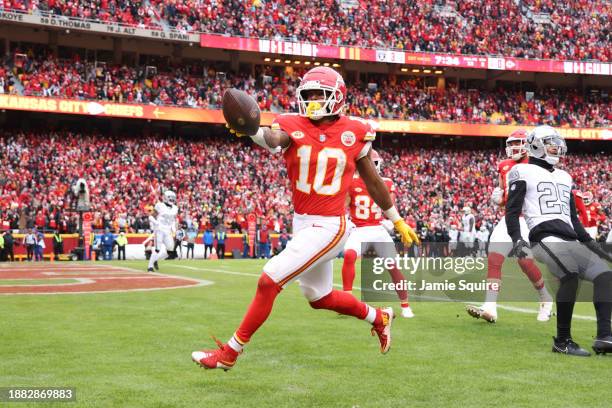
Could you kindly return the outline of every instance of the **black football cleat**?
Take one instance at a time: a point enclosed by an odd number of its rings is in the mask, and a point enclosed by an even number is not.
[[[607,336],[605,337],[596,337],[593,343],[592,347],[594,351],[597,355],[603,354],[604,355],[608,353],[612,353],[612,336]]]
[[[156,271],[160,271],[159,270],[158,262],[156,260],[154,263],[154,267]]]
[[[154,269],[152,268],[148,268],[147,272],[154,272]]]
[[[582,357],[588,357],[592,355],[587,350],[583,349],[576,343],[571,339],[559,340],[553,336],[554,343],[553,341],[552,353],[558,353]]]

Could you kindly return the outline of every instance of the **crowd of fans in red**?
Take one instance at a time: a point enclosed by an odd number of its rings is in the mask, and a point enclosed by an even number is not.
[[[198,31],[264,38],[286,38],[297,41],[343,45],[449,53],[500,55],[532,58],[611,61],[612,53],[610,46],[610,23],[612,4],[606,0],[570,0],[563,2],[548,0],[477,0],[457,1],[439,0],[359,1],[359,7],[344,9],[339,0],[156,0],[144,1],[106,0],[0,0],[0,8],[19,10],[25,12],[41,10],[60,15],[106,21],[117,21],[136,26],[155,26],[158,17],[165,19],[170,26],[182,31],[193,32]]]
[[[146,1],[140,0],[131,1],[126,0],[5,0],[0,0],[0,10],[12,10],[26,13],[41,12],[51,13],[55,15],[76,18],[105,22],[121,23],[128,26],[144,28],[161,28],[157,22],[159,15],[156,7]]]
[[[4,132],[0,136],[0,221],[16,229],[35,227],[42,229],[58,229],[63,232],[75,231],[77,215],[69,210],[75,205],[70,189],[78,177],[85,177],[89,183],[95,228],[125,229],[135,231],[148,229],[148,211],[160,197],[162,189],[172,189],[177,192],[181,220],[197,222],[200,229],[224,223],[232,230],[244,225],[246,215],[252,212],[268,222],[276,223],[279,229],[289,228],[291,211],[290,190],[282,157],[272,155],[244,141],[225,137],[196,139],[153,137],[129,138],[113,138],[96,134],[50,133],[40,134]],[[501,150],[470,150],[457,146],[449,148],[427,148],[413,140],[414,145],[380,150],[384,161],[383,174],[393,180],[397,187],[397,207],[412,223],[431,227],[448,227],[452,222],[460,227],[461,209],[466,205],[474,208],[478,226],[482,223],[494,224],[500,215],[490,201],[490,195],[498,180],[496,165],[503,155]],[[574,177],[577,187],[590,190],[608,213],[612,207],[612,162],[609,155],[587,155],[571,152],[564,165]]]
[[[12,61],[3,70],[11,69],[23,85],[23,94],[29,95],[123,102],[219,109],[224,89],[231,87],[244,89],[257,99],[262,110],[276,112],[297,112],[295,93],[301,71],[295,70],[291,74],[269,67],[258,67],[256,75],[223,73],[201,64],[186,64],[181,67],[147,71],[146,67],[134,67],[100,64],[84,61],[77,56],[67,60],[52,57],[37,57],[30,50],[29,57]],[[505,124],[522,124],[533,125],[543,123],[559,126],[582,127],[605,127],[610,125],[612,118],[608,94],[603,92],[584,93],[569,89],[539,89],[528,97],[527,92],[500,88],[496,90],[463,89],[449,82],[444,90],[425,86],[422,77],[400,76],[393,80],[383,76],[368,78],[367,82],[352,83],[348,89],[348,113],[357,116],[375,118]]]

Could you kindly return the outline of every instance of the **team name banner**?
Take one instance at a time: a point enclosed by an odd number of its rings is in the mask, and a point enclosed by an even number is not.
[[[520,71],[544,72],[574,74],[605,75],[611,75],[612,63],[592,62],[528,59],[505,57],[497,57],[427,53],[353,47],[335,46],[302,42],[236,37],[214,34],[201,34],[200,43],[202,47],[227,49],[314,58],[324,58],[427,66]]]
[[[5,11],[0,11],[0,21],[4,21],[36,25],[41,25],[63,29],[73,29],[75,30],[135,37],[197,43],[200,35],[183,33],[173,30],[150,29],[134,27],[118,24],[97,22],[81,19],[55,15],[46,13],[38,15],[25,14],[21,13]]]
[[[225,123],[221,110],[191,108],[119,103],[103,101],[87,101],[41,97],[36,97],[0,94],[0,109],[92,116],[187,122],[219,124]],[[482,124],[454,123],[422,121],[384,120],[377,120],[374,125],[378,132],[387,133],[403,133],[445,135],[452,136],[481,136],[506,137],[512,132],[525,126]],[[606,128],[557,128],[564,137],[568,139],[601,140],[612,140],[612,129]],[[270,112],[262,112],[261,121],[262,126],[269,126],[277,115]]]

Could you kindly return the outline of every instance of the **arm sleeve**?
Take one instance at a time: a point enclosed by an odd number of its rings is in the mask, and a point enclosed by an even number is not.
[[[516,180],[510,184],[506,204],[506,213],[505,218],[507,226],[507,230],[513,242],[517,242],[521,237],[519,218],[521,213],[526,192],[526,182],[523,180]]]
[[[593,240],[590,236],[586,231],[580,221],[577,214],[576,206],[573,193],[570,196],[570,215],[573,227],[575,231],[580,242],[587,242]]]

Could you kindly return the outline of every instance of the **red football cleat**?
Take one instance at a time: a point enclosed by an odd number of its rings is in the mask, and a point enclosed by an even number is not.
[[[394,310],[390,307],[379,309],[382,316],[382,320],[380,324],[374,324],[371,330],[372,336],[377,335],[379,339],[380,343],[380,349],[382,354],[386,354],[389,350],[391,345],[391,325],[394,318]]]
[[[217,349],[194,351],[192,354],[192,360],[203,368],[210,369],[220,368],[226,371],[233,367],[238,357],[239,353],[234,350],[226,344],[224,344],[214,337],[213,338],[219,348]]]

